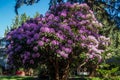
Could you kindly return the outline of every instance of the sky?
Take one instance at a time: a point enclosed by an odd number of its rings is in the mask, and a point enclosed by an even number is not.
[[[6,30],[8,25],[8,27],[12,24],[13,20],[13,18],[14,20],[16,15],[14,9],[15,4],[15,0],[0,0],[0,37],[4,37],[5,28]],[[26,15],[32,17],[34,16],[36,12],[40,12],[39,13],[44,15],[45,13],[48,9],[49,5],[47,4],[49,4],[49,0],[40,0],[40,2],[36,3],[31,6],[22,5],[24,6],[22,6],[18,9],[19,15],[24,13],[28,14]]]

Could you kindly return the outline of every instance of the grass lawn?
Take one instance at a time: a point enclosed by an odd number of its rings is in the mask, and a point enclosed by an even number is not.
[[[17,76],[0,76],[0,80],[35,80],[35,78],[33,77],[27,76],[23,77]]]
[[[116,76],[116,77],[104,78],[94,77],[90,79],[87,80],[120,80],[120,76]]]
[[[90,78],[88,77],[82,77],[76,76],[74,77],[70,77],[69,80],[120,80],[120,76],[112,76],[107,78],[95,77]]]
[[[27,76],[23,77],[17,76],[0,76],[0,80],[37,80],[33,77]],[[72,79],[72,77],[69,78],[69,80],[120,80],[120,76],[116,77],[106,78],[101,78],[97,77],[89,78],[86,77],[82,79],[83,78],[80,79],[80,77],[74,77],[74,79]]]

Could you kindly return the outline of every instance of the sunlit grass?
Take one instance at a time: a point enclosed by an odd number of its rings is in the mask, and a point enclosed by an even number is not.
[[[29,76],[22,77],[20,76],[0,76],[0,80],[34,80],[34,78]]]

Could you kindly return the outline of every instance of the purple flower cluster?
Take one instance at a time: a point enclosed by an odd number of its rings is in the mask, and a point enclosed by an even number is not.
[[[33,63],[32,59],[33,60],[34,60],[40,57],[40,54],[38,54],[38,47],[36,45],[37,43],[35,42],[39,40],[39,35],[40,29],[42,25],[41,22],[42,24],[41,19],[39,22],[38,18],[34,19],[35,20],[31,19],[29,20],[18,28],[10,31],[7,35],[6,38],[9,42],[9,44],[7,48],[7,52],[6,53],[8,54],[8,58],[11,65],[11,63],[15,64],[15,60],[16,62],[18,61],[14,59],[16,58],[18,59],[20,63],[24,63],[25,64],[29,62],[29,60],[32,65]],[[31,55],[35,55],[34,57]]]
[[[101,53],[105,51],[104,50],[103,46],[108,46],[109,42],[109,38],[107,38],[104,36],[99,35],[99,29],[102,28],[102,24],[97,21],[93,13],[87,5],[88,4],[80,4],[76,3],[72,4],[68,3],[63,3],[59,4],[55,5],[57,6],[52,6],[48,12],[47,11],[44,17],[40,17],[33,19],[29,20],[18,28],[19,29],[12,30],[12,31],[8,33],[7,38],[10,43],[8,46],[7,52],[9,56],[10,60],[13,60],[10,58],[14,58],[15,56],[14,54],[21,56],[20,59],[22,59],[22,63],[30,62],[28,63],[33,64],[34,64],[36,59],[43,56],[50,54],[50,53],[59,55],[59,57],[68,58],[70,54],[74,54],[76,49],[74,48],[78,47],[82,49],[85,48],[86,50],[86,56],[88,56],[88,59],[93,59],[97,57],[99,60],[100,62],[101,58]],[[81,51],[82,50],[77,50],[77,51]],[[29,51],[29,56],[28,54]]]

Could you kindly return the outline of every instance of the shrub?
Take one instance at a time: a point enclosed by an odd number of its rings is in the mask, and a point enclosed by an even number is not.
[[[69,69],[69,65],[73,63],[72,62],[73,57],[77,56],[80,54],[85,54],[85,58],[84,56],[85,61],[90,61],[88,60],[94,61],[99,63],[102,59],[101,55],[109,44],[109,39],[104,36],[100,35],[99,32],[100,28],[102,28],[102,24],[97,21],[93,13],[87,5],[88,4],[80,4],[76,3],[72,4],[68,3],[62,3],[51,7],[49,11],[46,13],[44,17],[40,17],[33,19],[29,20],[18,28],[11,31],[7,34],[7,39],[10,43],[8,46],[7,52],[8,54],[9,62],[17,67],[23,66],[24,67],[37,67],[39,63],[47,64],[46,65],[48,69],[48,70],[52,80],[53,79],[60,80],[58,79],[66,80],[68,76]]]

